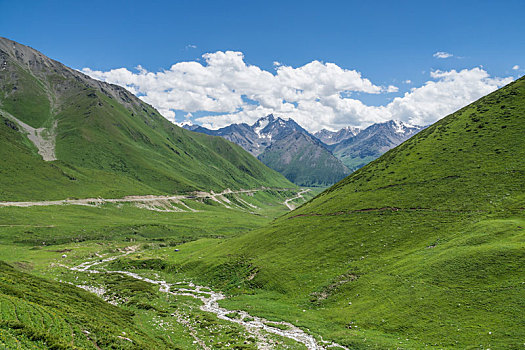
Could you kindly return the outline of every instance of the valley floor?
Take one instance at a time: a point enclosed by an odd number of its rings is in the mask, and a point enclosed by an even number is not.
[[[124,258],[137,258],[151,254],[187,254],[186,248],[212,244],[264,225],[291,208],[304,202],[317,190],[261,189],[201,193],[181,196],[135,196],[116,199],[96,198],[25,202],[0,202],[0,258],[10,265],[0,264],[0,347],[13,348],[144,348],[217,349],[224,348],[269,349],[280,348],[285,349],[320,348],[321,340],[288,323],[252,316],[245,312],[225,309],[217,303],[227,296],[207,288],[194,285],[187,275],[159,267],[129,271],[112,269]],[[131,323],[125,327],[116,322],[113,330],[100,330],[109,319],[86,320],[82,309],[66,301],[70,297],[88,298],[81,303],[94,303],[81,291],[94,295],[110,307],[96,304],[87,308],[101,308],[102,313],[125,313],[121,317],[125,318],[132,314]],[[35,287],[40,283],[53,283],[45,288]],[[52,288],[60,290],[60,295],[51,295]],[[69,330],[56,328],[71,323]],[[78,287],[71,291],[67,285]]]
[[[513,276],[510,281],[489,280],[480,289],[464,285],[473,278],[481,278],[486,271],[478,271],[478,259],[491,258],[494,270],[504,265],[519,270],[524,222],[520,212],[488,218],[477,212],[447,212],[416,209],[408,211],[385,208],[375,211],[324,212],[313,215],[282,215],[316,195],[319,189],[258,189],[166,197],[142,196],[113,199],[68,200],[26,205],[15,203],[0,205],[0,261],[0,296],[0,347],[26,349],[275,349],[454,348],[456,344],[471,344],[474,337],[482,348],[499,348],[514,341],[520,334],[519,326],[511,322],[518,319],[523,285]],[[498,309],[498,300],[511,300],[515,309]],[[464,256],[464,245],[476,247],[476,256]],[[383,239],[374,246],[368,232],[377,232]],[[289,255],[290,246],[305,251],[308,255]],[[506,237],[505,255],[494,239]],[[283,236],[272,228],[278,223],[289,236]],[[465,274],[448,274],[453,267]],[[500,335],[502,319],[506,333]],[[472,324],[472,317],[482,321]],[[441,328],[432,327],[438,321]]]
[[[159,293],[164,293],[171,297],[183,296],[200,300],[202,304],[199,309],[204,312],[213,314],[220,320],[240,325],[251,339],[258,349],[272,349],[281,344],[297,342],[296,346],[300,348],[300,343],[309,349],[322,349],[326,347],[344,349],[349,349],[339,344],[322,340],[322,338],[311,335],[290,323],[281,321],[277,322],[254,316],[242,310],[231,310],[221,307],[218,302],[227,297],[220,292],[214,291],[208,287],[196,285],[192,282],[181,281],[172,283],[163,280],[159,274],[149,271],[134,272],[123,270],[110,270],[103,268],[106,264],[135,253],[141,253],[136,246],[130,246],[123,249],[123,252],[102,259],[98,258],[91,259],[74,267],[69,267],[63,264],[55,265],[74,272],[69,283],[98,295],[103,298],[108,292],[105,285],[94,285],[84,284],[87,278],[86,274],[113,274],[130,277],[137,280],[146,282],[155,286],[159,286]],[[215,345],[202,332],[190,326],[191,321],[188,316],[175,312],[169,316],[175,317],[176,321],[187,325],[191,335],[200,346],[205,349],[210,349]],[[94,283],[92,279],[88,283]],[[282,338],[281,342],[277,340]]]

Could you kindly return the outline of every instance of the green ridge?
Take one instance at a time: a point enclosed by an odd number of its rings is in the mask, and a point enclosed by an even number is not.
[[[153,108],[120,87],[96,81],[53,60],[28,47],[0,38],[0,62],[3,68],[0,72],[0,111],[4,111],[0,120],[0,156],[2,160],[0,183],[0,200],[31,200],[94,196],[111,197],[129,195],[187,192],[198,190],[222,190],[226,188],[281,187],[295,187],[276,171],[268,168],[238,146],[221,138],[198,134],[182,129],[166,120]],[[56,142],[55,153],[58,160],[49,162],[43,161],[36,148],[24,135],[19,125],[8,114],[35,128],[47,128],[48,134],[56,121]]]
[[[319,141],[308,135],[300,132],[295,132],[280,140],[274,141],[272,145],[265,149],[265,151],[257,157],[266,165],[282,174],[288,179],[296,184],[303,186],[325,186],[330,185],[340,180],[350,173],[344,165],[319,143]]]
[[[0,261],[0,346],[11,349],[20,348],[43,349],[95,349],[99,348],[110,349],[143,349],[149,347],[168,347],[167,339],[156,339],[133,324],[134,313],[109,304],[92,294],[68,284],[52,282],[16,270],[9,265]]]

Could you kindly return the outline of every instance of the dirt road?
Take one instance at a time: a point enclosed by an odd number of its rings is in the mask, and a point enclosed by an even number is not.
[[[292,201],[300,198],[304,198],[302,195],[305,193],[310,191],[310,189],[306,189],[299,192],[298,192],[296,196],[285,200],[283,203],[283,204],[287,206],[289,210],[293,210],[297,207],[292,203],[291,203]]]
[[[188,206],[184,201],[208,198],[220,204],[229,209],[235,208],[244,209],[230,201],[225,195],[232,194],[251,194],[268,189],[263,187],[258,189],[245,189],[235,190],[227,189],[219,193],[202,191],[184,195],[162,196],[150,195],[132,196],[128,196],[121,198],[97,198],[69,199],[46,201],[24,201],[18,202],[12,201],[0,202],[0,207],[21,207],[44,206],[71,205],[92,206],[96,206],[108,203],[132,203],[141,208],[155,211],[172,212],[195,212],[198,211]],[[282,203],[292,210],[294,205],[288,202],[302,197],[302,194],[310,190],[303,190],[294,197],[288,199]],[[253,209],[258,209],[255,205],[247,202],[241,198],[236,199],[245,204]],[[289,189],[274,189],[276,191],[288,191]]]

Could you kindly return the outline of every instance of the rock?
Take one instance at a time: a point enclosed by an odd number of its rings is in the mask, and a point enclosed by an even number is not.
[[[8,119],[4,118],[4,124],[10,128],[16,131],[19,131],[19,129],[17,125],[13,122]]]

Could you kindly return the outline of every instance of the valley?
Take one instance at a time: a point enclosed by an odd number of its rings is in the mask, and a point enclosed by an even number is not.
[[[523,347],[525,301],[525,162],[525,76],[424,127],[392,120],[359,129],[350,127],[311,134],[292,120],[268,115],[251,124],[235,123],[215,131],[198,126],[189,131],[168,121],[156,109],[122,87],[99,81],[49,58],[29,47],[0,37],[0,329],[0,347],[8,349],[364,349],[515,349]]]

